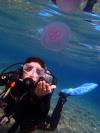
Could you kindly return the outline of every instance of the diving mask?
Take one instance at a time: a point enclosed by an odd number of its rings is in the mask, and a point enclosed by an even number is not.
[[[36,72],[39,76],[42,76],[44,74],[45,70],[44,69],[31,66],[32,65],[25,64],[23,67],[23,71],[27,73],[31,72],[34,73]]]
[[[49,83],[52,84],[53,78],[52,74],[50,72],[50,70],[49,72],[46,68],[46,70],[42,68],[40,68],[34,67],[28,64],[25,64],[23,67],[23,71],[27,73],[31,72],[32,73],[36,72],[39,76],[40,78],[40,80],[44,80]]]

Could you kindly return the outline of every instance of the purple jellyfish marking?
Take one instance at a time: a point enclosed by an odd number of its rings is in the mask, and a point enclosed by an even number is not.
[[[58,51],[62,50],[66,48],[67,48],[70,38],[71,32],[69,27],[65,24],[61,22],[54,22],[50,24],[49,24],[46,26],[45,26],[42,36],[42,45],[47,49]]]
[[[56,0],[56,2],[60,9],[61,10],[65,12],[74,12],[78,10],[82,1],[83,0]]]
[[[48,35],[52,41],[56,43],[56,42],[60,42],[58,41],[63,37],[63,33],[64,35],[66,31],[62,26],[58,27],[56,26],[53,30],[52,27],[50,31],[48,31]]]

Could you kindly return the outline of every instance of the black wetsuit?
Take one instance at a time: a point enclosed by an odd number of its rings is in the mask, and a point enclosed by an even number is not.
[[[14,115],[13,116],[17,124],[17,127],[19,124],[22,129],[27,127],[31,125],[33,126],[36,125],[42,125],[43,121],[44,123],[46,119],[47,118],[50,107],[50,101],[52,94],[49,94],[45,96],[41,97],[37,97],[31,90],[27,92],[26,91],[24,88],[23,84],[20,81],[16,80],[16,86],[12,88],[9,94],[5,99],[5,101],[7,104],[4,111],[5,111],[6,116]],[[13,80],[10,81],[9,78],[4,78],[3,79],[1,74],[0,81],[0,85],[5,85],[7,89],[10,85]],[[13,72],[14,75],[16,75],[16,72]],[[14,129],[13,131],[9,131],[14,133]],[[17,80],[19,77],[18,75]]]

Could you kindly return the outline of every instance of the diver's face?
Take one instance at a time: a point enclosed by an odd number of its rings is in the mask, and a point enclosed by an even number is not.
[[[27,78],[31,78],[33,81],[37,82],[42,75],[44,74],[44,70],[39,63],[35,62],[30,62],[32,63],[26,63],[23,67],[23,79]]]

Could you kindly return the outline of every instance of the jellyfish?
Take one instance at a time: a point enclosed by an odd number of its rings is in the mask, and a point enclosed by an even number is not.
[[[56,0],[56,4],[57,4],[61,11],[68,12],[74,12],[78,10],[82,1],[83,0]]]
[[[45,48],[50,50],[59,51],[64,49],[68,47],[68,44],[70,40],[71,35],[71,31],[69,27],[68,28],[67,24],[65,24],[62,22],[53,22],[45,26],[43,31],[42,36],[41,38],[43,47],[45,47]]]

